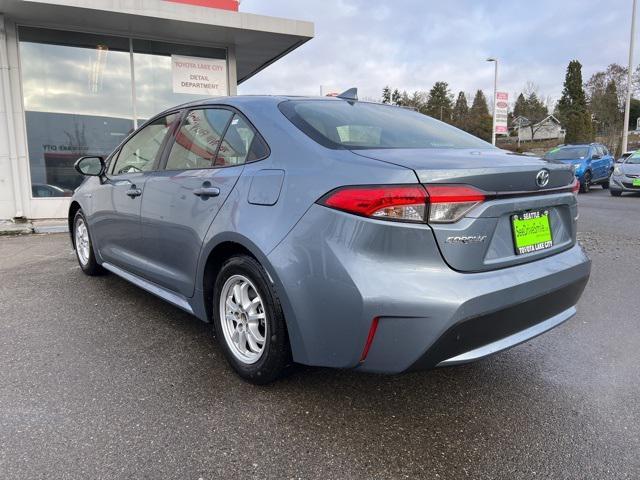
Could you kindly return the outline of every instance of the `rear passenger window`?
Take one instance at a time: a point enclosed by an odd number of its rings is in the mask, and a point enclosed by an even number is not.
[[[259,135],[255,135],[246,161],[250,162],[262,159],[269,155],[269,149],[267,145],[263,139]]]
[[[215,164],[217,166],[224,166],[239,165],[246,162],[255,134],[254,130],[247,123],[243,118],[235,114],[226,132],[218,153]]]
[[[220,144],[222,136],[233,114],[231,111],[223,109],[203,109],[189,111],[177,134],[169,155],[166,166],[166,170],[177,170],[210,168],[217,165],[215,156]]]

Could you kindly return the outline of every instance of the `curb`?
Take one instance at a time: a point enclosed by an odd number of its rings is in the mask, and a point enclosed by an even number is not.
[[[21,223],[15,223],[11,221],[0,221],[0,236],[17,236],[35,234],[68,233],[68,226],[65,222],[44,224],[40,225],[29,222]]]

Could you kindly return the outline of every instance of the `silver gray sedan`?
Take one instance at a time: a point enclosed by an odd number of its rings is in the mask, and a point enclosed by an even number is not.
[[[506,152],[449,125],[408,109],[358,101],[352,90],[336,98],[266,97],[227,97],[181,105],[157,115],[122,142],[108,158],[84,157],[75,166],[87,178],[74,194],[68,215],[72,241],[82,270],[89,275],[110,272],[213,325],[213,330],[230,365],[246,380],[260,384],[275,380],[293,363],[388,373],[466,363],[524,342],[570,319],[590,275],[590,261],[576,241],[577,185],[571,166]]]
[[[616,163],[613,173],[610,179],[610,195],[617,197],[621,196],[623,192],[631,192],[640,193],[640,149],[626,158],[620,163]]]

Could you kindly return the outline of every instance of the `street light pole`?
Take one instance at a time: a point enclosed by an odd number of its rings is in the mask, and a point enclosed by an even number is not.
[[[493,109],[492,132],[492,143],[495,147],[496,143],[496,135],[495,131],[496,127],[496,103],[497,89],[498,67],[498,59],[491,57],[486,59],[489,62],[494,62],[494,80],[493,103]]]
[[[628,130],[630,111],[630,106],[632,83],[633,50],[634,50],[635,25],[636,7],[637,0],[633,0],[631,22],[631,27],[629,51],[627,86],[625,109],[623,130],[622,147],[621,155],[626,152],[628,147]]]

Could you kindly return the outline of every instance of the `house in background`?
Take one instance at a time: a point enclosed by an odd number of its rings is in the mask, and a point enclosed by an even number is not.
[[[522,116],[517,117],[513,120],[511,130],[511,135],[518,138],[519,141],[543,140],[556,139],[563,139],[565,135],[565,131],[562,127],[560,121],[552,115],[549,115],[541,121],[533,124],[530,120]]]

